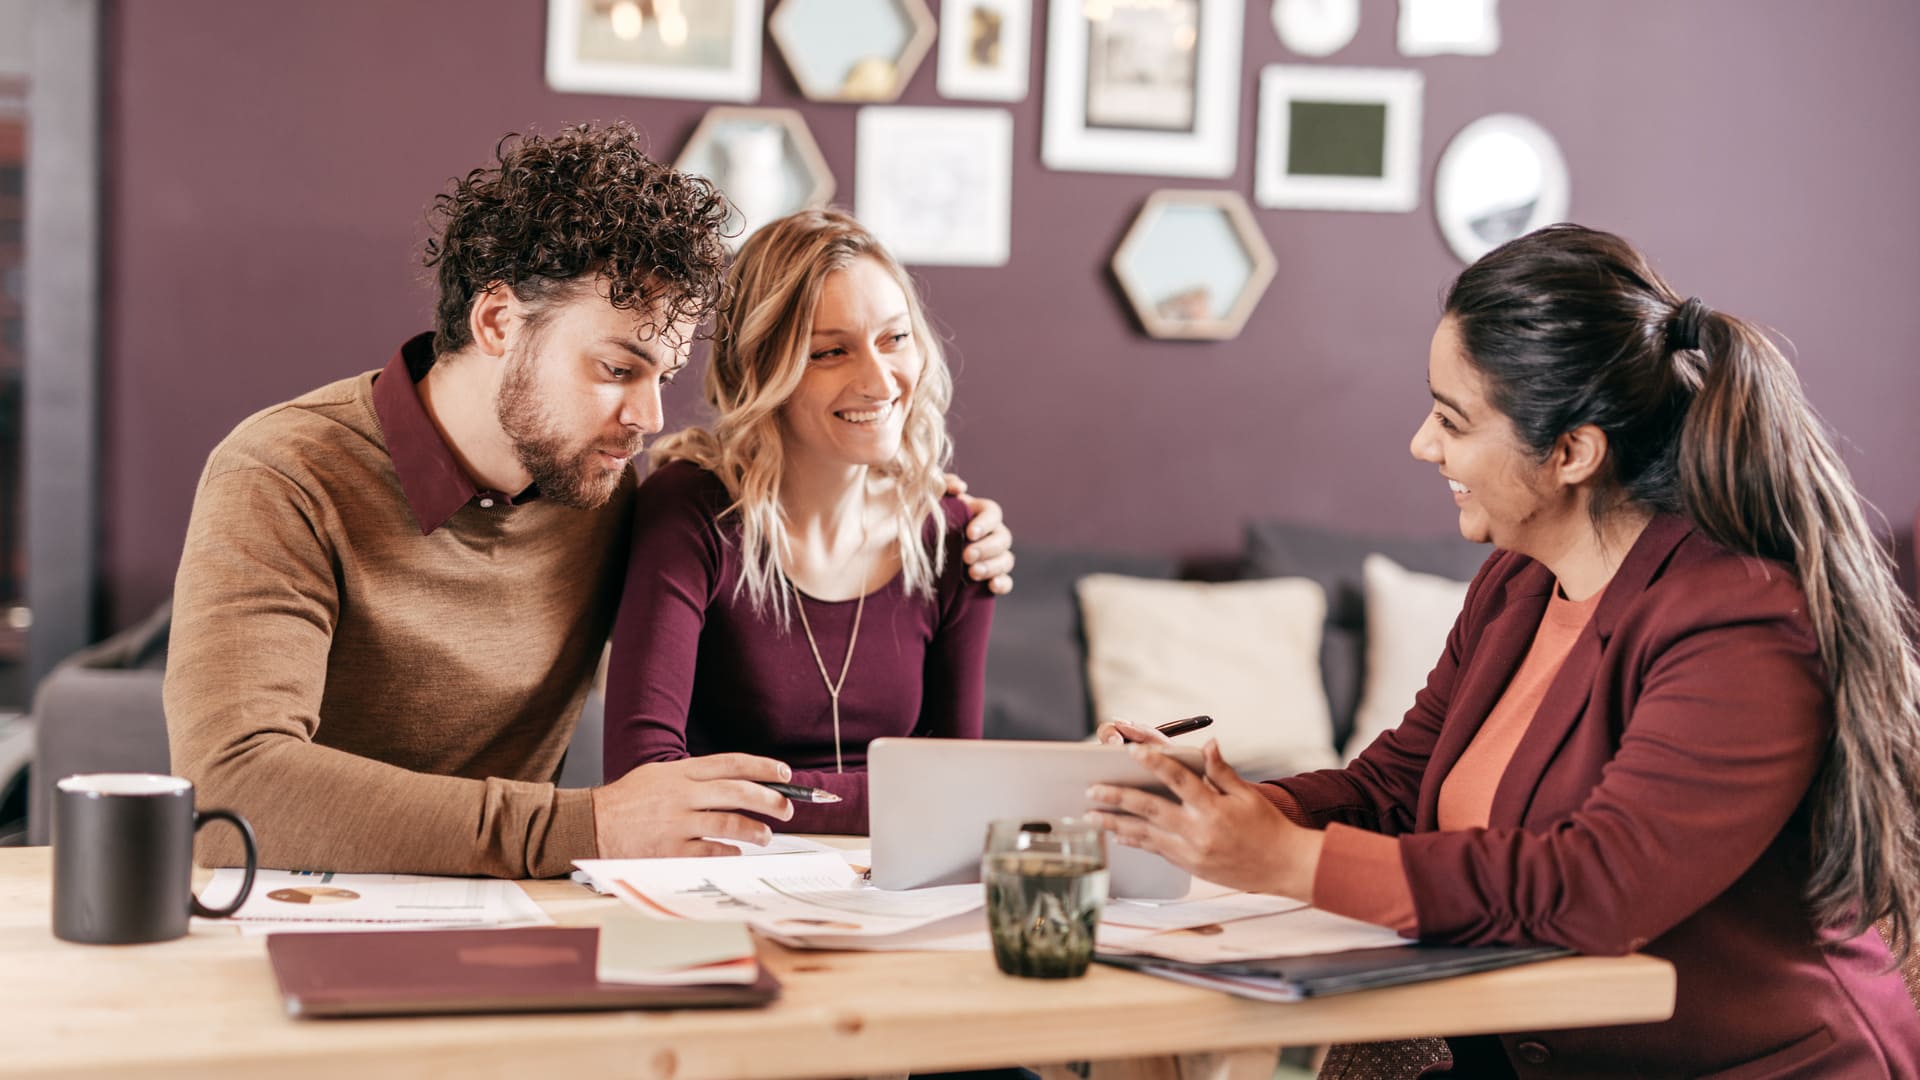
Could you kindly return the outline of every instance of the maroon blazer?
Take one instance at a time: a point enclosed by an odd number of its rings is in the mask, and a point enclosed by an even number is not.
[[[1653,520],[1632,548],[1547,692],[1495,791],[1487,829],[1437,831],[1438,790],[1526,655],[1556,580],[1546,567],[1524,556],[1497,550],[1475,578],[1445,651],[1400,727],[1383,735],[1345,769],[1304,774],[1279,782],[1318,825],[1337,822],[1398,836],[1422,940],[1466,944],[1546,943],[1604,956],[1639,950],[1671,960],[1678,972],[1676,1013],[1665,1023],[1502,1035],[1512,1068],[1522,1077],[1920,1077],[1920,1020],[1875,931],[1850,938],[1816,929],[1802,899],[1810,868],[1810,791],[1834,722],[1823,668],[1795,576],[1781,565],[1731,554],[1673,516]]]

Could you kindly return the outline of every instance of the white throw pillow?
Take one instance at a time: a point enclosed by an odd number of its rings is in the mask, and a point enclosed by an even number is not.
[[[1152,725],[1200,713],[1213,716],[1213,726],[1178,740],[1197,747],[1216,737],[1226,759],[1248,779],[1265,779],[1334,765],[1337,760],[1318,660],[1326,600],[1320,585],[1306,579],[1277,579],[1216,584],[1142,579],[1097,573],[1077,582],[1087,642],[1089,684],[1096,717]]]
[[[1363,561],[1366,620],[1365,675],[1353,730],[1343,758],[1349,762],[1380,735],[1399,726],[1444,651],[1447,637],[1462,610],[1469,583],[1407,570],[1382,554],[1371,553]]]

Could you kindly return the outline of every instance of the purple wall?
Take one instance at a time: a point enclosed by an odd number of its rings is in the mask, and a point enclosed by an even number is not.
[[[1433,163],[1453,132],[1488,111],[1525,112],[1557,135],[1572,170],[1574,219],[1623,232],[1648,249],[1679,288],[1784,329],[1797,344],[1809,393],[1846,440],[1859,484],[1896,522],[1910,522],[1916,500],[1912,417],[1920,403],[1920,196],[1920,64],[1920,5],[1894,0],[1821,5],[1795,0],[1506,0],[1498,55],[1404,60],[1393,47],[1394,3],[1366,0],[1360,37],[1329,63],[1413,67],[1426,72],[1422,209],[1407,215],[1256,211],[1280,262],[1277,280],[1238,341],[1216,344],[1157,343],[1139,334],[1105,269],[1110,252],[1148,191],[1192,181],[1045,171],[1038,162],[1045,4],[1037,4],[1033,95],[1017,106],[1013,260],[1005,270],[931,269],[920,272],[937,319],[951,329],[960,377],[955,425],[963,474],[1004,503],[1024,545],[1088,544],[1191,554],[1233,550],[1241,519],[1271,515],[1407,534],[1450,529],[1452,506],[1432,470],[1409,460],[1405,444],[1424,407],[1424,358],[1441,288],[1457,270],[1427,207]],[[537,0],[469,0],[459,5],[362,1],[295,5],[173,0],[114,5],[110,140],[105,584],[116,626],[137,617],[169,591],[197,473],[210,446],[247,413],[323,382],[381,364],[404,336],[426,325],[432,297],[416,261],[426,206],[450,176],[480,164],[504,131],[623,116],[651,132],[659,156],[673,158],[706,104],[551,93],[543,84],[544,4]],[[762,103],[801,106],[852,205],[854,107],[802,104],[776,50],[766,47]],[[1248,0],[1239,169],[1230,187],[1250,194],[1257,71],[1287,61],[1263,0]],[[931,55],[903,102],[938,105]],[[683,417],[696,392],[676,390]]]

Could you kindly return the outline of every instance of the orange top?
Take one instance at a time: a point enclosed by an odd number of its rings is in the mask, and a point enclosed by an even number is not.
[[[1442,831],[1485,827],[1488,822],[1495,791],[1551,683],[1597,607],[1604,589],[1583,601],[1565,600],[1556,586],[1526,657],[1471,742],[1442,782],[1438,804],[1438,826]],[[1411,937],[1417,931],[1417,917],[1395,838],[1338,824],[1329,825],[1315,873],[1312,903],[1325,910],[1385,926]],[[1304,823],[1304,815],[1290,795],[1276,787],[1267,787],[1268,795],[1290,819]]]

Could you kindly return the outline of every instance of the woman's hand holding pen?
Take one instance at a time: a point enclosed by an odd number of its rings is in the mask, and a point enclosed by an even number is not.
[[[1206,728],[1214,722],[1212,717],[1202,714],[1167,722],[1152,728],[1145,728],[1126,721],[1113,720],[1103,723],[1096,729],[1095,741],[1103,744],[1120,745],[1127,743],[1144,743],[1167,744],[1172,737]]]
[[[1152,727],[1145,727],[1132,724],[1125,721],[1108,721],[1099,725],[1095,733],[1097,742],[1109,745],[1123,745],[1127,743],[1169,744],[1169,738]]]
[[[1088,789],[1089,819],[1110,832],[1119,844],[1151,851],[1205,880],[1249,891],[1275,893],[1309,901],[1323,833],[1293,824],[1251,784],[1238,776],[1222,757],[1214,740],[1204,748],[1205,778],[1150,745],[1131,746],[1130,753],[1178,798],[1177,802],[1149,792],[1112,785],[1096,785]]]

